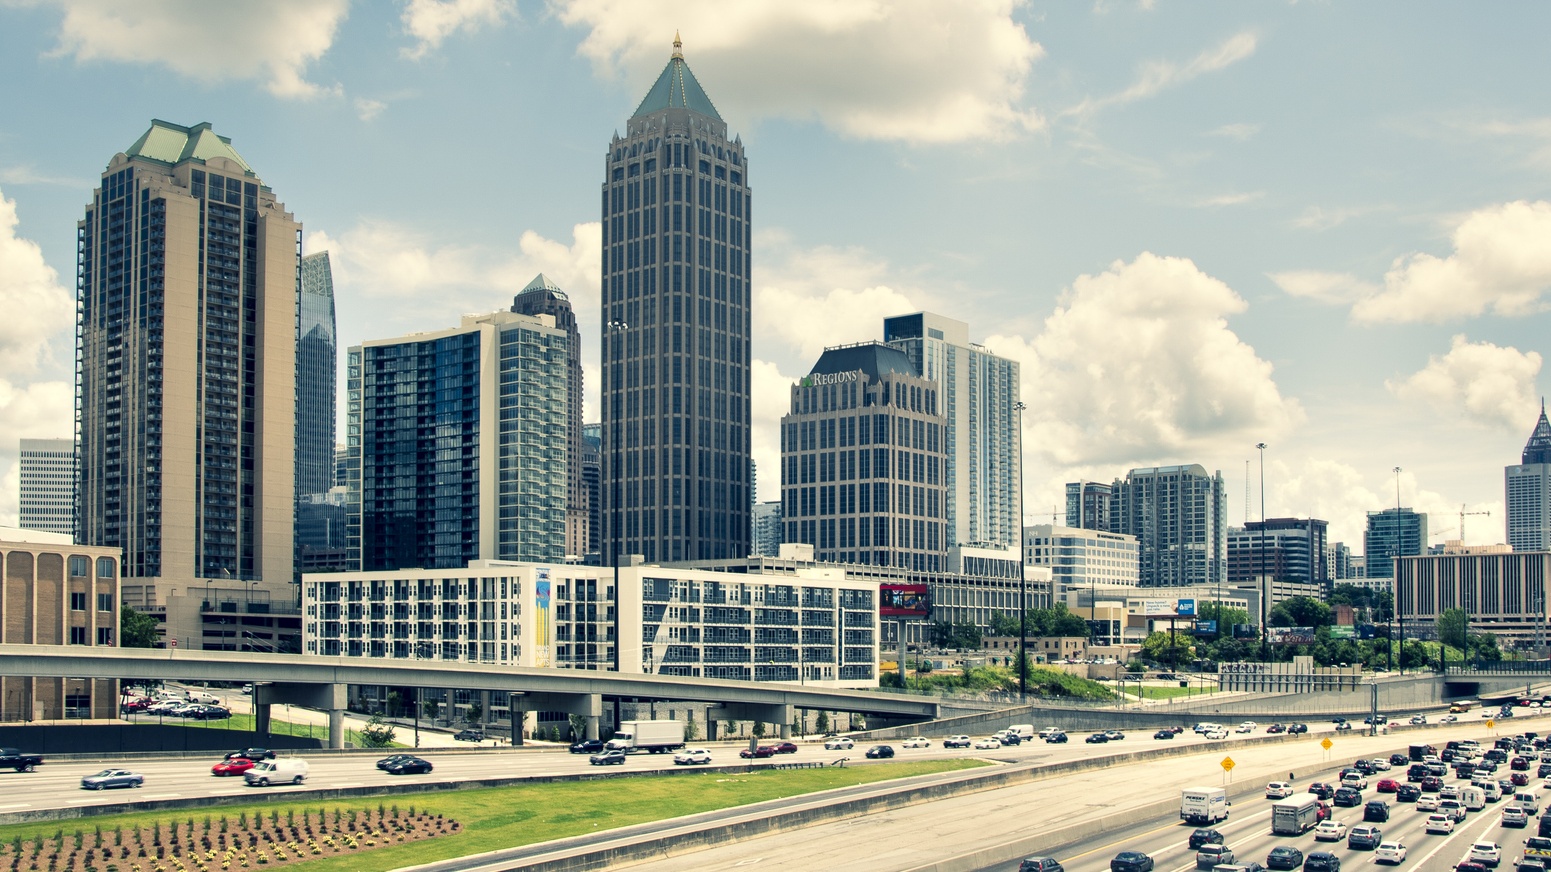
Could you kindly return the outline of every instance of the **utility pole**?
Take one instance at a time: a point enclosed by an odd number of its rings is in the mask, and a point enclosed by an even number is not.
[[[1262,442],[1256,445],[1259,455],[1260,489],[1260,517],[1261,525],[1259,541],[1259,568],[1261,572],[1262,586],[1260,597],[1262,649],[1262,662],[1269,662],[1269,640],[1267,622],[1268,606],[1271,590],[1270,580],[1266,576],[1265,552],[1266,517],[1265,512],[1264,469],[1264,454],[1267,444]]]

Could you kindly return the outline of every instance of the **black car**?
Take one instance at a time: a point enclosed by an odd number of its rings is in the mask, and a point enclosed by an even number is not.
[[[575,743],[569,746],[569,752],[575,754],[592,754],[600,752],[604,749],[605,744],[602,740],[594,739],[590,739]]]
[[[1224,844],[1224,836],[1220,831],[1210,828],[1196,828],[1189,838],[1188,845],[1191,850],[1197,850],[1207,844]]]
[[[1154,740],[1171,740],[1175,738],[1175,734],[1172,730],[1166,729],[1156,731],[1153,735]]]
[[[1154,866],[1154,860],[1145,853],[1133,851],[1122,851],[1111,860],[1110,867],[1111,872],[1153,872]]]
[[[433,769],[432,763],[424,759],[410,755],[404,755],[384,769],[387,773],[395,775],[418,774],[430,773]]]
[[[1401,784],[1397,790],[1396,797],[1398,802],[1416,802],[1420,797],[1422,793],[1421,789],[1417,785],[1411,784]]]
[[[878,759],[891,758],[895,756],[895,752],[893,747],[888,745],[877,745],[867,750],[865,756],[870,759]]]
[[[277,756],[273,750],[261,748],[247,748],[227,753],[224,759],[230,760],[240,757],[256,761],[267,759],[273,759]]]
[[[1406,775],[1408,782],[1419,782],[1430,773],[1424,764],[1418,763],[1408,767]]]
[[[1389,761],[1393,766],[1406,766],[1410,762],[1409,757],[1405,754],[1396,753],[1390,756]]]
[[[391,766],[402,760],[414,756],[407,754],[395,754],[381,759],[376,762],[376,768],[385,771]]]
[[[1333,799],[1333,804],[1337,806],[1342,806],[1353,807],[1362,804],[1362,793],[1354,788],[1346,787],[1341,787],[1335,791]]]
[[[1330,800],[1333,796],[1336,788],[1329,783],[1321,782],[1314,782],[1309,787],[1307,792],[1311,793],[1321,800]]]
[[[1287,734],[1303,734],[1308,732],[1308,728],[1306,724],[1302,723],[1293,723],[1288,725],[1287,730]]]
[[[1382,801],[1376,800],[1367,802],[1364,808],[1364,815],[1363,820],[1366,822],[1388,822],[1390,815],[1390,808],[1388,804]]]
[[[1001,735],[999,739],[1003,746],[1016,746],[1021,744],[1022,739],[1018,734],[1009,732]]]
[[[1019,872],[1064,872],[1064,868],[1060,862],[1051,857],[1036,856],[1026,858],[1020,863]]]
[[[1047,744],[1063,743],[1068,743],[1069,739],[1065,732],[1057,732],[1046,735],[1045,740]]]
[[[1103,732],[1097,732],[1088,736],[1085,740],[1085,742],[1091,744],[1106,743],[1110,740],[1107,734]]]
[[[1551,774],[1551,762],[1546,762],[1539,764],[1536,777],[1544,778]]]
[[[1323,851],[1311,853],[1306,857],[1303,868],[1305,872],[1340,872],[1340,860],[1336,855]]]
[[[1376,769],[1369,759],[1360,759],[1354,762],[1352,769],[1354,769],[1359,773],[1365,775],[1371,775],[1375,773]]]
[[[1304,855],[1299,849],[1286,846],[1279,846],[1272,849],[1268,855],[1266,864],[1269,869],[1276,870],[1295,870],[1304,864]]]

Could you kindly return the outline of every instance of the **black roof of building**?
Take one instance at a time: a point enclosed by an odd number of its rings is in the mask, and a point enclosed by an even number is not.
[[[875,381],[891,374],[903,374],[919,377],[916,367],[903,351],[880,342],[871,342],[826,349],[810,371],[810,375],[829,374],[860,371],[865,373],[869,380]]]
[[[1551,423],[1548,419],[1543,401],[1541,412],[1535,428],[1524,449],[1522,456],[1522,464],[1540,464],[1551,463]]]

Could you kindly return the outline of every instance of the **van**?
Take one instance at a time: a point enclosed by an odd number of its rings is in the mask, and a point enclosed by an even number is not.
[[[1480,811],[1485,807],[1486,797],[1483,788],[1472,785],[1460,788],[1460,801],[1465,807],[1467,811]]]
[[[244,773],[245,782],[249,786],[267,786],[273,783],[282,783],[301,784],[306,779],[309,769],[308,761],[298,758],[279,758],[277,759],[261,761]]]
[[[1515,792],[1513,798],[1513,802],[1525,809],[1529,815],[1534,816],[1539,814],[1539,805],[1538,796],[1536,792],[1532,790],[1521,790]]]
[[[220,700],[214,695],[204,691],[199,691],[191,690],[186,693],[186,700],[190,702],[209,705],[219,704]]]
[[[1018,735],[1021,741],[1028,741],[1033,739],[1036,734],[1032,724],[1013,724],[1006,728],[1007,732]]]
[[[1495,781],[1487,779],[1482,783],[1473,785],[1479,787],[1484,793],[1486,801],[1494,803],[1502,799],[1501,786]]]

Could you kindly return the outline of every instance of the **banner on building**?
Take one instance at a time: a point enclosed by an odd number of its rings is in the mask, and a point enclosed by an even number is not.
[[[1144,616],[1151,618],[1182,617],[1195,617],[1195,599],[1171,599],[1169,600],[1142,600],[1142,612]]]
[[[1350,625],[1335,625],[1330,627],[1329,635],[1331,639],[1342,639],[1349,640],[1356,639],[1358,634],[1357,627]]]
[[[880,585],[880,617],[928,618],[930,612],[930,599],[928,586],[923,584],[885,584]]]
[[[551,639],[551,582],[548,567],[537,567],[535,571],[535,581],[534,585],[536,618],[535,625],[535,667],[548,667],[552,665],[550,661]]]
[[[1269,627],[1268,632],[1268,641],[1272,644],[1290,645],[1295,644],[1312,644],[1316,641],[1315,628],[1311,627]]]

